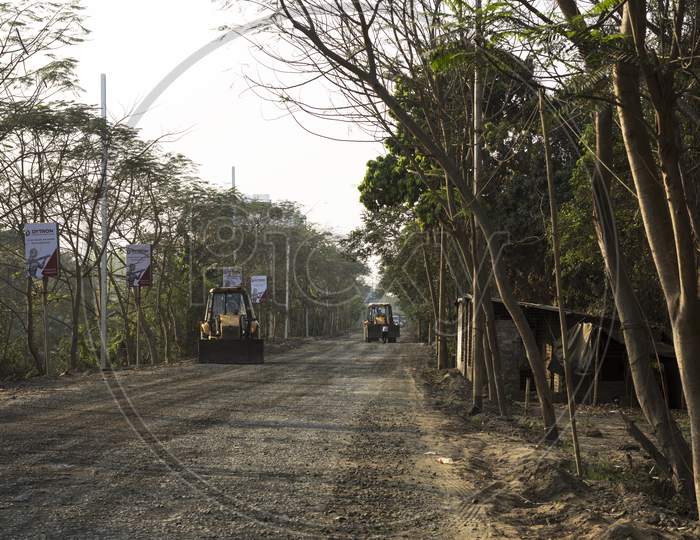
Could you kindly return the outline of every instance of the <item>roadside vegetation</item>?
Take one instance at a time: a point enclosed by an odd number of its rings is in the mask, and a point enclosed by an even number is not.
[[[307,221],[300,207],[291,202],[252,201],[233,189],[221,189],[197,177],[197,167],[184,156],[166,153],[157,141],[144,140],[124,122],[104,122],[92,107],[65,99],[75,94],[74,60],[69,57],[70,46],[85,38],[79,3],[17,2],[0,5],[0,134],[0,379],[44,374],[46,363],[43,350],[42,281],[25,277],[23,224],[58,222],[61,254],[60,277],[47,280],[49,371],[52,375],[95,367],[100,351],[99,314],[103,308],[109,311],[109,359],[114,368],[135,364],[136,320],[141,319],[141,363],[164,363],[194,356],[207,288],[221,285],[223,267],[241,268],[246,286],[251,275],[268,275],[268,298],[257,310],[266,339],[280,339],[284,333],[286,267],[289,259],[290,336],[338,335],[358,323],[366,290],[360,279],[367,269],[340,246],[338,238]],[[140,308],[126,283],[125,246],[132,243],[150,243],[153,250],[153,286],[142,289]],[[102,247],[99,201],[102,195],[101,158],[105,139],[108,156],[108,272],[109,293],[108,306],[100,306],[99,269]]]

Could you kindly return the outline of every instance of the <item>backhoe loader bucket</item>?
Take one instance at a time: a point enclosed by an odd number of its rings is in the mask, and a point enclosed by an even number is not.
[[[200,363],[235,364],[260,364],[264,363],[264,342],[259,339],[225,340],[215,339],[210,340],[204,339],[199,341],[198,362]]]

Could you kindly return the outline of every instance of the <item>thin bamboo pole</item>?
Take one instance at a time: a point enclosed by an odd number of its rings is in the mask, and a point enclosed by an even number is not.
[[[562,305],[561,282],[561,272],[559,254],[560,253],[558,223],[558,214],[554,190],[552,162],[550,153],[548,131],[544,107],[544,93],[540,88],[539,93],[539,107],[546,167],[552,234],[552,242],[555,270],[556,293],[560,324],[563,362],[564,366],[568,408],[576,468],[578,477],[582,475],[582,465],[576,425],[574,392],[568,348],[566,316]]]

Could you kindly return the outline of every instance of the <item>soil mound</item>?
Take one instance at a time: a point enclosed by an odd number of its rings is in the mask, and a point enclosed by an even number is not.
[[[600,540],[658,540],[666,538],[675,538],[675,536],[668,536],[653,528],[634,522],[627,520],[619,520],[606,529],[599,537]]]
[[[519,479],[523,488],[521,492],[522,496],[530,500],[539,502],[556,500],[565,500],[567,495],[576,495],[582,493],[586,488],[585,484],[566,470],[562,464],[551,460],[543,460],[536,463],[533,470],[532,463],[527,467],[524,475]]]

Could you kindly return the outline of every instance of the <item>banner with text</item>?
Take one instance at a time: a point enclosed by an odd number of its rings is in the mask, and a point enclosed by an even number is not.
[[[131,244],[126,247],[127,282],[129,287],[146,287],[152,285],[151,263],[152,247],[150,244]]]
[[[59,276],[59,260],[58,227],[56,223],[37,223],[33,224],[25,224],[24,228],[25,240],[25,256],[27,276],[32,278],[55,277]]]
[[[223,267],[223,287],[238,287],[242,286],[242,272],[238,269],[231,267]]]
[[[251,288],[250,292],[252,303],[264,303],[267,297],[267,275],[259,275],[257,276],[251,276]]]

